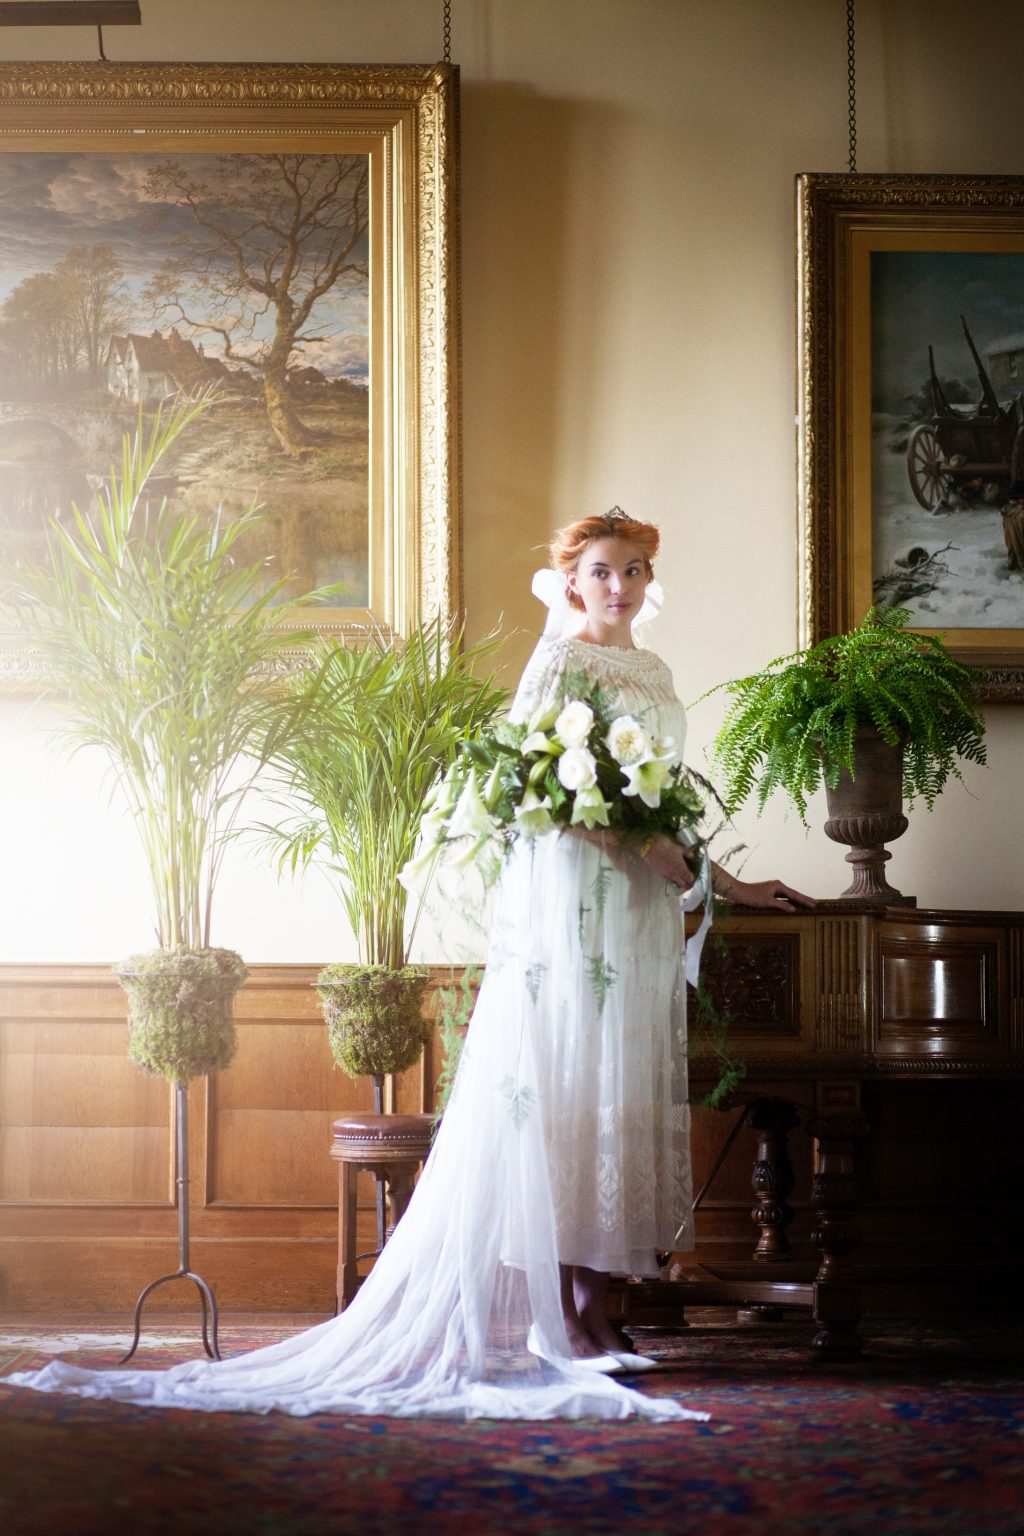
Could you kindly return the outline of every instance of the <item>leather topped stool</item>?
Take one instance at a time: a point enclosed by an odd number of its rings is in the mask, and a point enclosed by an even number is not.
[[[356,1247],[357,1173],[368,1170],[388,1190],[389,1218],[383,1241],[387,1241],[410,1201],[418,1170],[430,1151],[435,1122],[431,1114],[394,1114],[352,1113],[333,1121],[330,1156],[339,1163],[339,1237],[337,1283],[338,1311],[343,1310],[352,1300],[360,1283],[357,1268],[357,1257]]]

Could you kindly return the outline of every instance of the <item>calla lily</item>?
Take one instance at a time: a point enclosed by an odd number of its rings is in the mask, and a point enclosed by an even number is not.
[[[598,786],[594,784],[577,792],[573,806],[570,825],[582,824],[589,830],[593,830],[595,826],[609,826],[609,807]]]
[[[454,763],[448,769],[443,778],[435,781],[428,790],[424,803],[424,809],[429,813],[437,813],[445,817],[450,814],[456,803],[457,797],[455,783],[456,769]]]
[[[528,735],[538,732],[546,732],[554,725],[559,715],[561,707],[556,701],[550,704],[537,707],[526,726]]]
[[[436,808],[427,812],[422,818],[420,824],[420,838],[424,846],[432,848],[444,841],[447,830],[449,814]]]
[[[542,798],[533,790],[528,788],[524,793],[521,804],[514,809],[519,831],[528,839],[550,832],[554,824],[550,815],[551,801],[549,795]]]
[[[471,769],[449,824],[448,837],[453,840],[462,837],[480,838],[493,832],[495,825],[481,796],[477,782],[475,769]]]
[[[403,866],[397,877],[400,884],[414,897],[421,895],[428,886],[435,862],[440,850],[436,841],[428,845],[423,846],[419,852]]]
[[[493,812],[501,793],[502,786],[498,762],[495,762],[482,792],[482,797],[484,804],[489,812]]]
[[[558,755],[562,750],[561,746],[545,735],[543,731],[534,731],[525,738],[521,745],[520,750],[523,755],[539,752],[552,756]]]
[[[663,756],[648,756],[638,763],[623,766],[622,771],[628,782],[623,791],[624,796],[638,796],[651,809],[659,808],[661,797],[661,792],[670,777],[675,755],[670,753]]]

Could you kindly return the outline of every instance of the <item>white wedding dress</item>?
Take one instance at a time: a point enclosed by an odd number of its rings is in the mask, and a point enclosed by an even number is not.
[[[691,1219],[682,928],[678,897],[633,854],[609,854],[575,835],[552,833],[515,846],[499,881],[489,957],[452,1097],[409,1209],[351,1305],[335,1319],[279,1344],[221,1362],[198,1361],[163,1370],[87,1371],[58,1361],[6,1381],[43,1390],[177,1408],[318,1414],[518,1418],[598,1417],[703,1418],[707,1415],[638,1389],[645,1379],[608,1377],[570,1358],[559,1299],[559,1262],[626,1274],[656,1275],[655,1249],[670,1249]],[[566,683],[581,674],[612,693],[616,712],[630,713],[681,748],[685,721],[666,665],[652,653],[546,638],[538,646],[517,693],[512,717],[526,720],[537,705],[565,697]]]

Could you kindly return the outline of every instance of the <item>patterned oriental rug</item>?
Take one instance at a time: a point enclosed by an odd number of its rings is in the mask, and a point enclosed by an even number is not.
[[[0,1392],[0,1529],[8,1536],[207,1536],[330,1536],[408,1533],[454,1536],[520,1531],[531,1536],[683,1536],[868,1536],[1024,1536],[1024,1331],[994,1324],[975,1327],[873,1320],[864,1328],[870,1352],[857,1364],[830,1367],[808,1359],[809,1321],[742,1327],[729,1312],[700,1311],[687,1332],[636,1330],[636,1344],[668,1367],[643,1379],[644,1390],[678,1396],[712,1414],[709,1424],[419,1422],[157,1411],[12,1390]],[[44,1329],[0,1329],[0,1374],[41,1364],[53,1348]],[[157,1367],[196,1357],[196,1335],[180,1325],[148,1332],[137,1363]],[[61,1354],[88,1366],[113,1366],[126,1345],[120,1335],[98,1332],[64,1338]],[[228,1325],[221,1340],[224,1355],[275,1341],[294,1329]]]

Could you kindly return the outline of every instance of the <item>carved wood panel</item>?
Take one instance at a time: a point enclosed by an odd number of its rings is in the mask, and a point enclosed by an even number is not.
[[[722,946],[711,943],[705,951],[701,982],[719,1014],[727,1020],[729,1028],[740,1035],[782,1039],[799,1037],[801,1032],[799,1001],[799,938],[796,934],[744,935],[730,938]]]

